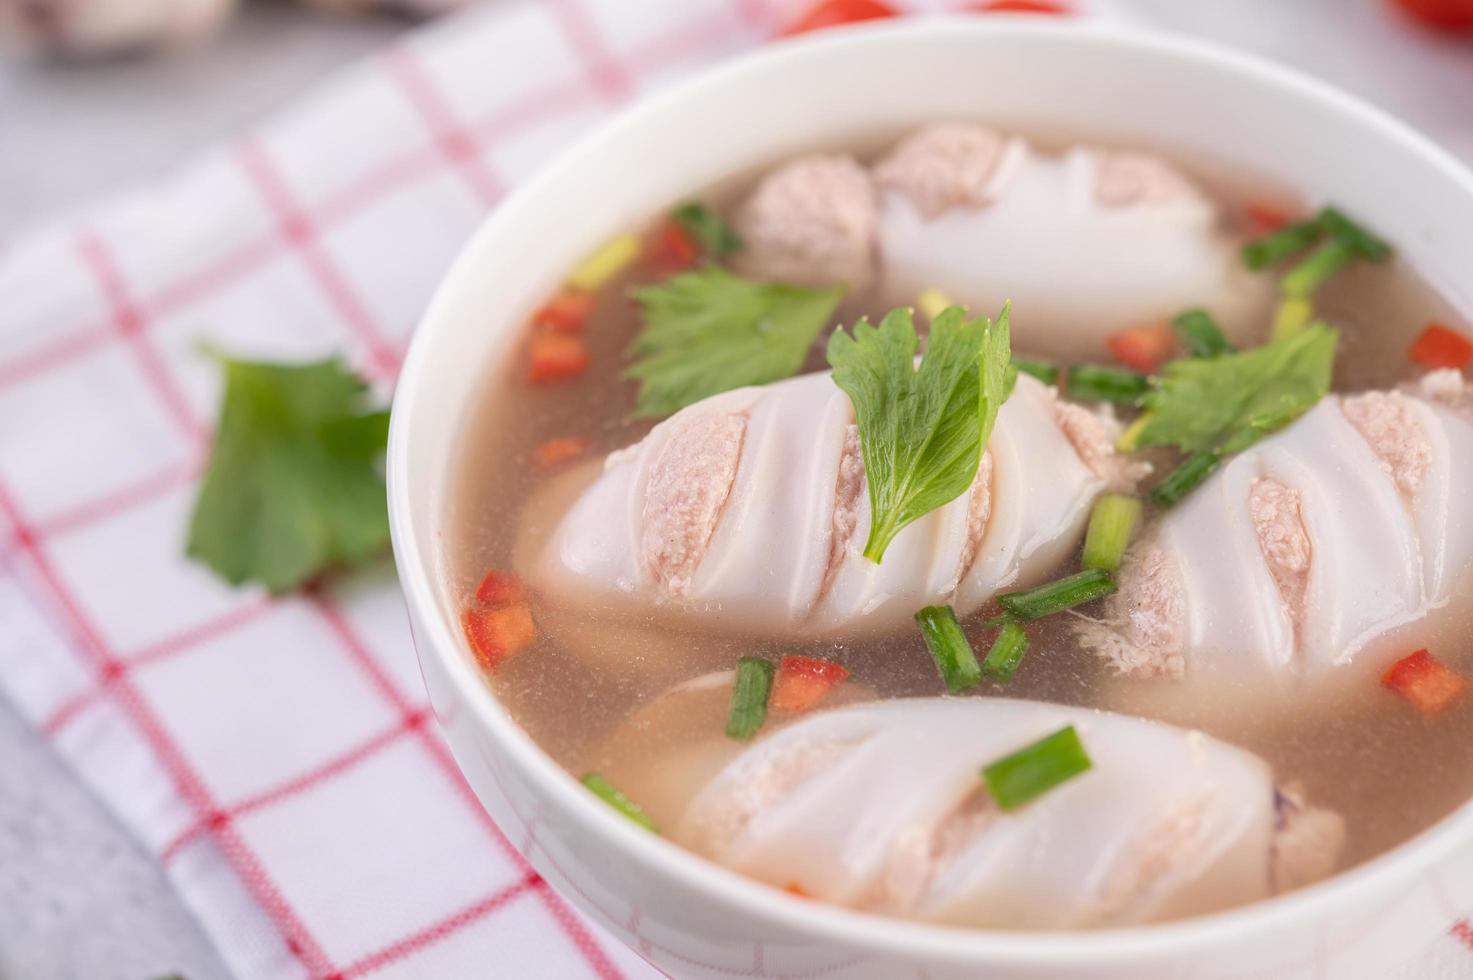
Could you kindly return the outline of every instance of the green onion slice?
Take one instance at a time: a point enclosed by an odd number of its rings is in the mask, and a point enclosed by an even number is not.
[[[1029,639],[1022,626],[1010,620],[1004,622],[1000,631],[982,664],[982,673],[995,681],[1003,683],[1009,682],[1027,652],[1029,645]]]
[[[1361,225],[1334,207],[1326,207],[1320,213],[1317,219],[1323,229],[1331,235],[1335,240],[1351,247],[1359,257],[1375,262],[1385,261],[1393,254],[1390,245]]]
[[[1220,354],[1233,352],[1234,348],[1212,316],[1206,310],[1194,309],[1181,313],[1172,320],[1173,329],[1191,357],[1212,357]]]
[[[1242,256],[1245,265],[1252,270],[1260,270],[1308,248],[1320,240],[1324,232],[1324,227],[1318,219],[1313,219],[1286,227],[1243,245]]]
[[[1120,402],[1136,404],[1149,389],[1149,380],[1146,375],[1125,370],[1087,365],[1076,365],[1069,368],[1067,384],[1068,395],[1075,400]]]
[[[1089,569],[1032,589],[1004,594],[997,599],[1004,610],[1018,620],[1027,621],[1038,619],[1112,593],[1116,590],[1116,585],[1109,573],[1101,569]]]
[[[671,218],[685,229],[700,245],[707,254],[719,258],[743,248],[743,242],[723,219],[703,203],[691,201],[672,209]]]
[[[1159,506],[1167,508],[1174,506],[1212,473],[1221,462],[1222,454],[1212,451],[1199,451],[1193,453],[1159,484],[1150,491],[1150,499]]]
[[[981,669],[972,648],[964,634],[951,606],[928,606],[917,612],[915,618],[948,691],[954,694],[978,685],[981,677]]]
[[[758,657],[743,657],[738,660],[725,732],[730,738],[741,741],[750,740],[761,727],[765,720],[775,669],[771,662]]]
[[[1010,811],[1018,808],[1090,769],[1093,765],[1074,728],[1071,724],[983,768],[982,778],[1001,809]]]
[[[1140,499],[1120,494],[1106,493],[1096,501],[1092,510],[1083,550],[1082,565],[1085,569],[1101,569],[1112,573],[1118,566],[1141,518],[1143,508]]]
[[[656,825],[643,809],[598,773],[590,772],[580,779],[583,785],[611,807],[635,823],[654,833],[659,833]]]
[[[1057,383],[1059,371],[1057,366],[1046,361],[1020,358],[1013,358],[1012,364],[1018,371],[1032,376],[1046,384],[1053,385]]]
[[[1307,298],[1350,264],[1357,255],[1355,247],[1342,241],[1333,241],[1323,246],[1297,264],[1280,279],[1280,288],[1285,295],[1291,298]]]

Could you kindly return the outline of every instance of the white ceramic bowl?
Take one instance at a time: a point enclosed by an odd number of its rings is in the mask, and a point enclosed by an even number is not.
[[[1382,977],[1450,925],[1454,909],[1473,904],[1473,809],[1464,808],[1415,840],[1327,883],[1279,899],[1202,918],[1146,928],[1075,934],[1017,933],[939,928],[861,915],[784,895],[701,860],[615,815],[548,758],[498,704],[464,648],[453,600],[443,587],[447,480],[466,414],[481,386],[503,376],[524,316],[587,251],[694,190],[806,148],[939,118],[975,118],[1006,127],[1166,149],[1266,175],[1317,200],[1340,202],[1388,236],[1460,309],[1473,310],[1473,176],[1417,134],[1358,101],[1283,68],[1204,44],[1071,25],[936,19],[836,31],[808,41],[775,45],[640,104],[541,171],[487,219],[448,274],[414,340],[395,399],[387,469],[394,547],[429,692],[455,755],[491,815],[551,885],[672,976],[975,977]]]

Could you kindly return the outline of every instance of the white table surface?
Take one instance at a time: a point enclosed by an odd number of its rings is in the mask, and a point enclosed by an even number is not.
[[[313,80],[407,28],[393,20],[346,20],[309,13],[275,0],[258,0],[217,44],[160,59],[89,66],[0,65],[0,239],[119,188],[163,173],[190,150],[236,130],[294,96]],[[228,975],[151,863],[0,698],[0,980],[141,980],[178,971],[193,980],[224,978]],[[1387,13],[1383,0],[1117,0],[1115,5],[1161,26],[1233,43],[1308,70],[1377,102],[1473,163],[1473,43],[1424,35]]]

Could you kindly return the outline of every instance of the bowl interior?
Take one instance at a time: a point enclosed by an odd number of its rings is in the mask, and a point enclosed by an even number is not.
[[[1423,275],[1460,309],[1473,310],[1473,279],[1465,268],[1473,249],[1473,176],[1423,139],[1375,110],[1288,71],[1210,46],[1092,27],[934,19],[844,31],[802,43],[777,45],[645,102],[561,156],[497,210],[470,242],[444,282],[417,332],[396,396],[389,458],[390,506],[402,584],[428,635],[420,635],[421,656],[440,659],[480,723],[556,804],[571,809],[582,828],[733,901],[760,902],[771,893],[610,821],[521,731],[496,703],[461,648],[452,599],[443,587],[446,493],[457,441],[481,386],[504,380],[524,317],[585,252],[693,191],[793,153],[940,118],[978,119],[1005,128],[1163,150],[1263,176],[1314,201],[1339,201],[1389,237]],[[1057,956],[1114,942],[1183,940],[1210,929],[1251,929],[1257,917],[1290,915],[1430,860],[1457,840],[1473,838],[1473,821],[1466,808],[1414,842],[1319,887],[1268,903],[1152,929],[1048,939]],[[819,928],[917,940],[927,928],[790,904],[783,914]],[[929,940],[962,950],[1014,941],[1000,934],[933,930]]]

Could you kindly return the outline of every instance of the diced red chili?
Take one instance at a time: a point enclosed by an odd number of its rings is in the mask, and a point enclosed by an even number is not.
[[[785,37],[850,23],[898,16],[898,11],[886,4],[872,0],[822,0],[810,8],[782,32]]]
[[[786,885],[784,890],[791,894],[801,898],[811,898],[808,892],[801,887],[797,882],[790,882]]]
[[[823,659],[804,656],[785,656],[778,667],[771,703],[773,708],[796,713],[810,710],[832,689],[848,678],[850,672],[839,664]]]
[[[590,362],[590,356],[580,337],[560,333],[538,333],[531,340],[528,373],[529,382],[540,383],[563,380],[578,376],[587,368]]]
[[[1069,5],[1049,0],[988,0],[990,1],[976,4],[971,8],[974,12],[990,13],[1031,13],[1068,16],[1074,12]]]
[[[1106,338],[1107,348],[1120,363],[1137,371],[1149,374],[1155,373],[1172,354],[1175,344],[1175,334],[1170,324],[1162,323],[1127,328],[1113,333]]]
[[[561,291],[540,308],[534,316],[534,323],[546,326],[555,331],[565,333],[576,333],[582,330],[592,309],[594,297],[590,292],[568,288]]]
[[[671,274],[688,269],[696,264],[701,254],[700,245],[688,230],[678,222],[667,219],[656,229],[654,241],[651,248],[652,262],[658,270],[666,274]]]
[[[1397,661],[1382,677],[1382,684],[1405,699],[1424,715],[1433,716],[1445,711],[1464,695],[1468,684],[1467,680],[1435,658],[1424,648]]]
[[[1292,219],[1287,210],[1275,204],[1264,202],[1249,202],[1243,210],[1254,234],[1264,234],[1274,232],[1288,225]]]
[[[547,441],[535,448],[532,455],[534,465],[539,469],[549,469],[579,457],[587,451],[590,445],[590,440],[584,437],[559,437]]]
[[[1428,326],[1416,339],[1408,350],[1409,358],[1427,369],[1448,368],[1464,369],[1473,359],[1473,340],[1456,331],[1436,323]]]
[[[491,607],[499,607],[524,602],[526,598],[526,589],[520,579],[513,574],[492,569],[486,575],[474,595],[478,603]]]
[[[485,669],[494,670],[507,660],[522,652],[535,641],[537,634],[529,606],[523,602],[494,609],[467,609],[462,616],[463,627],[469,643],[478,660]]]

